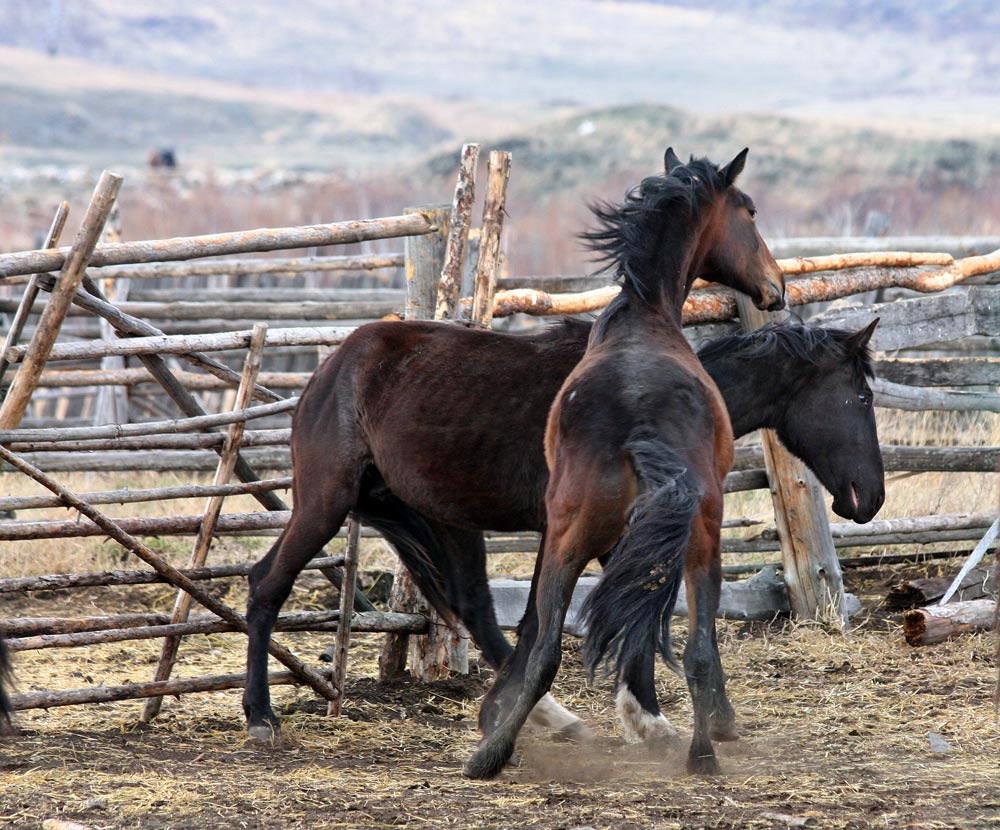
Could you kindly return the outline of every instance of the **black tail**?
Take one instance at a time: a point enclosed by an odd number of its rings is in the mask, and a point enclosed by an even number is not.
[[[12,673],[8,648],[4,638],[0,636],[0,735],[13,729],[11,720],[12,708],[6,689],[12,678]]]
[[[456,622],[456,614],[450,602],[443,574],[449,560],[436,535],[424,517],[385,488],[377,493],[362,493],[358,504],[353,512],[363,523],[379,531],[394,548],[419,589],[430,604],[444,620],[451,624]]]
[[[587,598],[582,610],[587,629],[584,651],[585,664],[593,677],[599,664],[615,662],[615,680],[620,682],[624,667],[653,646],[658,647],[665,661],[677,672],[681,672],[671,648],[670,619],[683,575],[684,557],[690,538],[692,521],[697,513],[702,494],[701,488],[675,451],[668,446],[651,429],[634,430],[625,446],[646,489],[634,502],[628,529],[612,551],[601,580]]]

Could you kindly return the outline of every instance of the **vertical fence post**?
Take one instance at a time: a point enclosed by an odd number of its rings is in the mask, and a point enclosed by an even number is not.
[[[766,470],[775,511],[776,525],[781,546],[785,580],[793,613],[799,618],[820,619],[846,629],[846,611],[842,573],[833,543],[821,485],[803,463],[784,448],[771,430],[760,430]],[[743,331],[752,331],[779,318],[774,314],[756,309],[745,295],[735,293]]]
[[[475,195],[476,172],[479,155],[479,144],[465,144],[462,149],[460,170],[450,217],[450,225],[445,260],[442,267],[434,319],[456,319],[459,296],[461,292],[472,211]]]
[[[97,391],[94,416],[94,425],[113,424],[123,424],[128,422],[128,386],[100,386]],[[103,279],[100,284],[106,297],[113,303],[122,302],[127,299],[129,287],[129,278],[115,280]],[[122,233],[120,209],[117,204],[108,218],[103,235],[103,243],[117,243],[122,241]],[[109,356],[101,359],[100,368],[104,370],[125,369],[125,358],[120,356]],[[115,335],[114,327],[105,318],[99,318],[101,340],[107,342],[113,341]]]
[[[510,172],[512,158],[510,152],[492,151],[489,157],[487,190],[484,209],[478,265],[476,273],[472,315],[472,320],[487,328],[491,325],[493,314],[493,305],[500,259],[500,247],[505,209],[506,188]]]
[[[426,614],[430,621],[430,634],[418,638],[403,634],[388,634],[379,661],[380,678],[384,680],[400,676],[405,668],[408,648],[411,653],[411,673],[421,680],[432,680],[447,676],[452,672],[468,672],[468,638],[461,632],[454,631],[429,608],[401,563],[396,568],[390,603],[390,610]],[[433,234],[406,238],[406,270],[407,286],[406,319],[431,319],[435,313],[438,282],[443,267],[449,233],[449,207],[435,207],[406,213],[423,212],[437,229]]]

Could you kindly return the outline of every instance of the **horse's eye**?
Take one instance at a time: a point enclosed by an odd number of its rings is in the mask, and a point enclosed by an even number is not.
[[[869,393],[862,393],[858,395],[858,399],[861,404],[866,407],[870,406],[872,402],[872,395]]]
[[[752,219],[756,219],[757,212],[756,208],[748,208],[749,213]]]

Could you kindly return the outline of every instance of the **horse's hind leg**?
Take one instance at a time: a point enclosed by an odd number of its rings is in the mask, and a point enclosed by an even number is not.
[[[721,500],[705,498],[701,513],[694,523],[685,572],[689,609],[689,636],[683,660],[695,715],[694,733],[688,759],[688,770],[693,773],[714,774],[720,770],[711,741],[712,737],[725,737],[735,733],[734,712],[725,692],[725,680],[718,651],[715,621],[721,589],[721,564],[719,528],[721,524]]]
[[[318,486],[311,493],[319,495],[319,490],[326,490],[322,499],[303,493],[284,532],[266,556],[251,569],[247,618],[248,632],[247,675],[243,703],[250,737],[269,740],[279,731],[279,720],[272,710],[267,679],[268,649],[271,633],[281,607],[290,593],[295,580],[303,568],[335,535],[343,523],[356,498],[356,487],[342,486],[331,489]],[[300,495],[302,488],[297,488],[296,495]]]

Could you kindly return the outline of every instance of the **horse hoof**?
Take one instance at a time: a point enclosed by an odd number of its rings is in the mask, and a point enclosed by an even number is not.
[[[669,755],[683,748],[684,743],[680,735],[673,731],[665,732],[645,740],[644,744],[649,754],[654,757],[661,757]]]
[[[502,770],[509,760],[514,756],[512,752],[506,757],[502,757],[486,748],[480,747],[465,764],[462,771],[463,776],[475,780],[483,780],[495,778]]]
[[[703,776],[714,776],[721,773],[721,769],[714,754],[708,755],[690,755],[687,762],[687,770],[689,774]]]
[[[582,743],[587,743],[593,741],[595,737],[594,732],[581,721],[576,721],[554,732],[552,736],[553,740],[557,742]]]
[[[280,727],[276,725],[266,723],[264,724],[250,725],[247,730],[249,739],[263,743],[275,743],[280,736]]]

